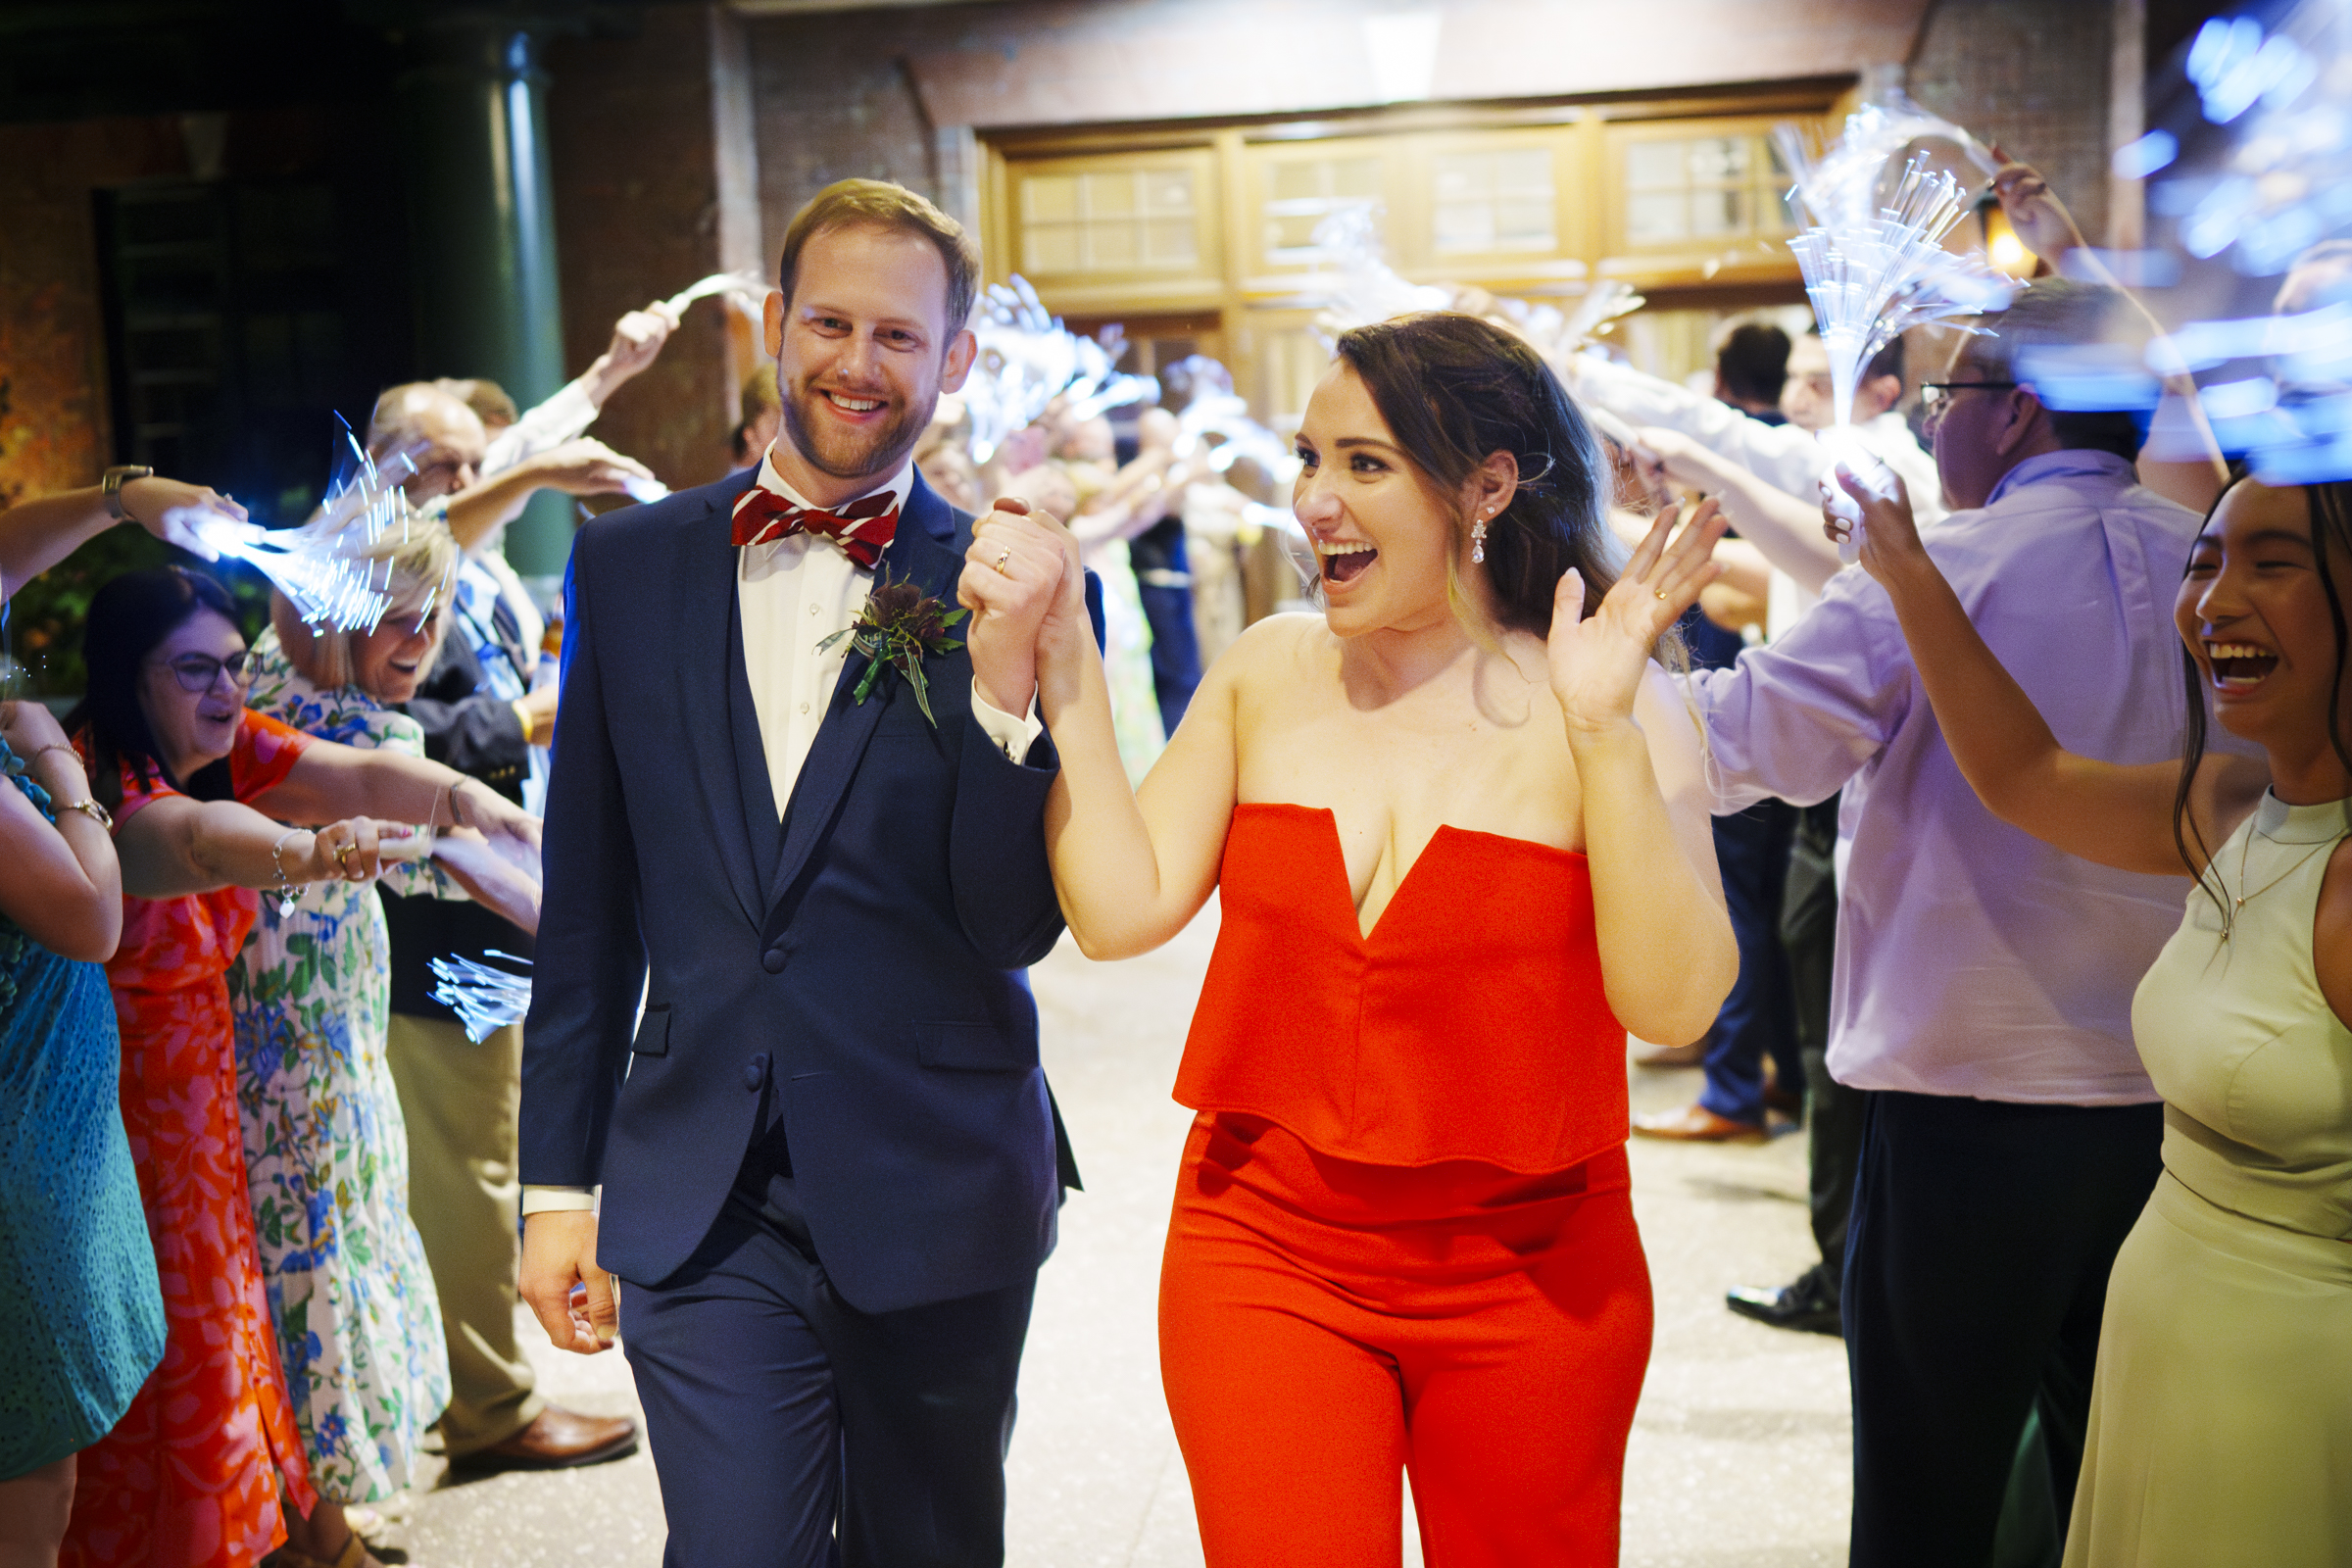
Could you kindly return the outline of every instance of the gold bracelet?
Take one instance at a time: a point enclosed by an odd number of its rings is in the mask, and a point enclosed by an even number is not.
[[[114,827],[114,820],[107,808],[93,798],[84,799],[60,805],[59,809],[82,813],[94,821],[103,829],[111,834]]]

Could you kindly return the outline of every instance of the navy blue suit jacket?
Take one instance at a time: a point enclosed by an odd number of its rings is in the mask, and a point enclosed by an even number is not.
[[[597,1261],[625,1280],[655,1285],[685,1263],[717,1218],[768,1102],[782,1118],[813,1246],[843,1298],[863,1312],[887,1311],[1002,1288],[1029,1275],[1053,1248],[1060,1186],[1076,1182],[1039,1061],[1036,1009],[1021,969],[1048,954],[1063,927],[1043,846],[1043,808],[1055,771],[1049,740],[1015,763],[988,739],[970,712],[971,662],[961,650],[926,661],[934,728],[900,675],[887,673],[861,706],[851,699],[864,661],[852,654],[789,802],[774,802],[744,662],[730,507],[752,472],[588,522],[570,554],[561,702],[545,831],[545,894],[522,1072],[520,1174],[524,1184],[604,1185]],[[917,478],[880,570],[952,604],[970,524]]]

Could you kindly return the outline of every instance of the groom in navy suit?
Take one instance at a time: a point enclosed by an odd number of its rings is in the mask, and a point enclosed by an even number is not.
[[[558,1346],[591,1353],[625,1336],[671,1531],[664,1563],[699,1568],[963,1568],[1003,1562],[1004,1457],[1037,1269],[1054,1245],[1060,1191],[1078,1181],[1038,1059],[1037,1013],[1021,970],[1047,954],[1062,929],[1041,829],[1056,760],[1033,714],[1033,646],[1063,570],[1058,549],[1025,542],[1000,553],[992,604],[945,636],[924,623],[954,602],[972,524],[928,489],[909,459],[941,393],[960,386],[972,363],[977,258],[956,222],[900,186],[851,179],[821,192],[790,224],[765,326],[784,403],[783,432],[754,470],[588,523],[575,541],[544,858],[547,882],[522,1076],[523,1294]],[[882,611],[918,647],[929,714],[906,669],[828,638]]]

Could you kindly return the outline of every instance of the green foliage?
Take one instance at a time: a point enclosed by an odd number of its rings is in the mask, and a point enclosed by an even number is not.
[[[209,572],[224,582],[239,610],[240,628],[251,641],[268,621],[270,585],[259,573],[234,562],[207,563],[157,540],[136,526],[118,526],[99,534],[67,560],[16,592],[6,604],[6,652],[24,667],[28,696],[78,696],[87,681],[80,643],[90,601],[100,587],[122,573],[175,563]]]

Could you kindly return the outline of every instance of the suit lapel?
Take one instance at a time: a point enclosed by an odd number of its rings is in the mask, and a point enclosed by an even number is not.
[[[864,660],[852,654],[839,677],[826,714],[799,776],[785,816],[783,845],[769,886],[768,906],[780,903],[836,818],[840,805],[888,704],[888,688],[901,677],[887,672],[862,705],[854,701],[854,689],[864,668]],[[902,523],[877,569],[877,578],[913,581],[928,595],[950,599],[962,562],[945,544],[955,536],[955,514],[924,482],[918,470],[902,515]]]
[[[716,838],[725,877],[748,920],[760,926],[766,905],[760,872],[769,860],[757,857],[746,827],[747,767],[757,770],[762,807],[771,812],[756,717],[750,716],[751,751],[744,755],[736,714],[752,714],[735,601],[739,552],[730,541],[730,507],[740,485],[718,492],[704,516],[680,528],[676,599],[666,622],[675,634],[678,710],[703,797],[705,817]],[[665,658],[662,649],[648,648],[643,657]]]

